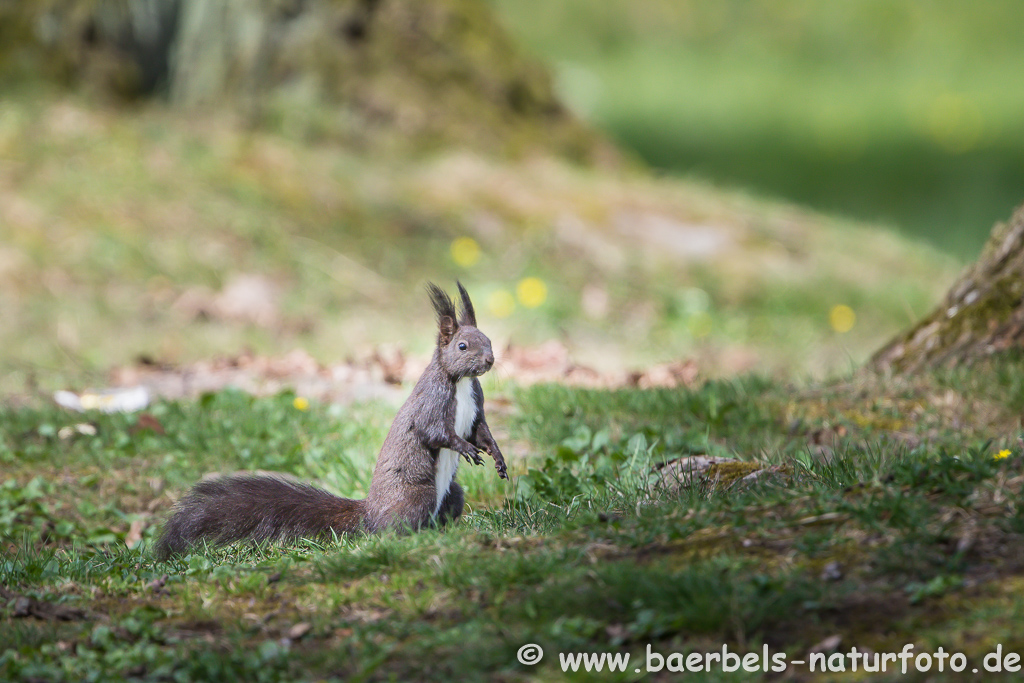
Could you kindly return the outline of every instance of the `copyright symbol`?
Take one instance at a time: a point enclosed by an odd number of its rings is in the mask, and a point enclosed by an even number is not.
[[[517,658],[520,663],[524,665],[531,666],[540,662],[544,655],[542,647],[537,644],[528,643],[519,648],[517,654]]]

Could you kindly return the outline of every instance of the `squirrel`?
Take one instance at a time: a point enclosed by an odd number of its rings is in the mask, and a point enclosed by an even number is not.
[[[257,542],[309,538],[360,532],[373,533],[389,528],[417,530],[434,524],[444,525],[459,519],[464,505],[464,491],[455,479],[460,455],[473,464],[482,465],[481,451],[493,458],[499,477],[508,479],[506,464],[485,419],[483,394],[478,377],[491,369],[495,360],[490,341],[477,327],[475,311],[466,289],[457,281],[461,301],[459,315],[450,296],[431,282],[426,287],[437,317],[438,335],[432,359],[396,416],[382,446],[365,500],[344,499],[314,486],[271,475],[231,475],[197,483],[175,507],[156,544],[154,553],[163,560],[203,541],[218,545],[244,540]]]

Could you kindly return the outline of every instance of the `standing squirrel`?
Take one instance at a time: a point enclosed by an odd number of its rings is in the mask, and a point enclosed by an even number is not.
[[[500,478],[508,479],[506,464],[485,420],[480,377],[495,363],[490,341],[476,326],[474,307],[464,287],[457,282],[461,302],[459,315],[451,298],[437,286],[428,282],[427,289],[437,316],[438,334],[434,355],[394,420],[381,449],[365,500],[345,499],[310,485],[264,475],[235,475],[199,482],[176,506],[155,547],[156,556],[165,559],[203,541],[219,545],[241,540],[263,541],[321,537],[327,535],[407,527],[414,530],[435,523],[445,524],[461,517],[464,501],[463,488],[454,480],[460,454],[473,464],[482,465],[481,451],[493,457]]]

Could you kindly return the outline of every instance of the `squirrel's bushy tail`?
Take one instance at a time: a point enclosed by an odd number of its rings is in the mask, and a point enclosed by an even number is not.
[[[320,537],[325,535],[355,532],[362,529],[366,512],[364,501],[341,498],[316,487],[271,476],[249,475],[236,475],[200,482],[177,504],[155,547],[157,557],[165,559],[203,541],[217,545],[242,540],[262,541]]]

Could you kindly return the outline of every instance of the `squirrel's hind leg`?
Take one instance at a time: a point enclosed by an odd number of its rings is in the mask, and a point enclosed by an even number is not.
[[[403,496],[398,505],[389,509],[382,521],[371,526],[372,531],[388,527],[401,531],[416,531],[436,524],[443,526],[456,520],[461,516],[464,505],[464,493],[462,487],[453,479],[435,518],[433,513],[436,505],[436,489],[432,486],[411,486],[405,489]]]
[[[400,531],[416,531],[431,525],[436,504],[436,490],[432,483],[428,485],[408,486],[403,488],[401,496],[396,496],[392,505],[386,507],[386,511],[381,524],[377,525],[378,529],[388,527]]]

